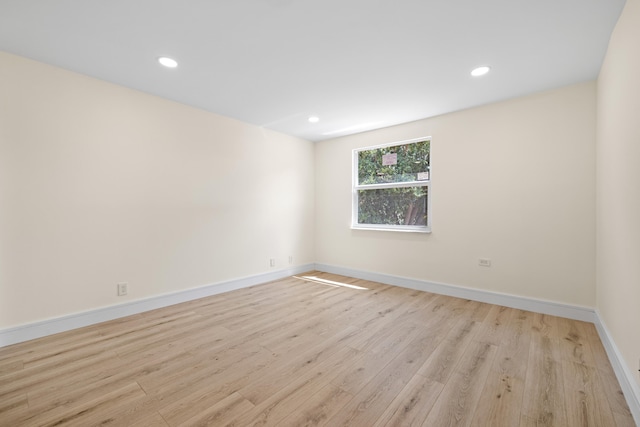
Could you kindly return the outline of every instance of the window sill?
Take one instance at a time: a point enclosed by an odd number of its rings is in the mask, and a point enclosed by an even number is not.
[[[409,233],[431,234],[431,227],[409,226],[395,226],[373,225],[369,225],[357,224],[351,226],[351,229],[358,230],[381,231],[387,231]]]

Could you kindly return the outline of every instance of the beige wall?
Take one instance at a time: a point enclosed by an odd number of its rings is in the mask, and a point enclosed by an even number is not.
[[[313,221],[313,147],[311,143],[36,62],[0,52],[0,328],[7,327],[289,267],[288,256],[293,255],[295,265],[314,262]],[[129,297],[116,297],[116,282],[129,282]],[[271,256],[278,260],[275,269],[268,267]]]
[[[371,132],[316,143],[316,260],[320,263],[579,305],[593,307],[595,303],[595,136],[596,94],[595,83],[591,82]],[[420,137],[432,135],[432,234],[417,234],[356,230],[350,229],[351,207],[351,150],[355,148]],[[479,257],[492,259],[492,268],[478,266]]]
[[[613,33],[605,60],[598,79],[597,192],[597,308],[603,321],[608,328],[630,371],[634,373],[635,382],[640,385],[637,372],[640,355],[640,337],[638,330],[640,321],[640,0],[627,0],[625,8]]]

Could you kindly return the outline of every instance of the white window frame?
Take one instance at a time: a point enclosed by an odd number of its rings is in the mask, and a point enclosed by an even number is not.
[[[427,140],[432,143],[432,138],[430,136],[394,142],[373,146],[359,148],[352,150],[352,163],[353,167],[352,176],[352,214],[351,229],[421,233],[431,233],[431,176],[431,163],[429,166],[429,179],[427,180],[390,183],[370,184],[362,185],[358,184],[358,153],[360,152],[395,146],[407,145]],[[408,188],[410,187],[427,187],[427,221],[426,225],[399,225],[377,224],[362,224],[358,223],[358,190],[367,190],[397,188]]]

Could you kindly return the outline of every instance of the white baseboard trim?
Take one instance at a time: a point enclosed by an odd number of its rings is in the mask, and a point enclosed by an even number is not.
[[[594,323],[607,354],[613,369],[615,373],[632,415],[637,425],[640,426],[640,387],[634,378],[634,374],[633,370],[629,368],[616,345],[614,340],[605,324],[602,320],[598,312],[596,310],[596,320]]]
[[[578,306],[549,301],[465,287],[409,278],[359,270],[331,265],[316,263],[316,270],[336,274],[407,288],[488,303],[545,314],[594,323],[596,319],[595,309],[588,307]]]
[[[276,280],[293,275],[303,273],[314,269],[314,264],[307,264],[291,268],[230,280],[172,293],[155,296],[143,299],[59,317],[0,330],[0,347],[6,346],[102,322],[180,303]]]

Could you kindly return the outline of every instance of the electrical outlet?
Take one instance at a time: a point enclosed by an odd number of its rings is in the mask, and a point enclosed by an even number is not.
[[[491,261],[490,259],[480,258],[478,260],[478,265],[480,266],[487,267],[491,267]]]
[[[291,254],[288,259],[289,264],[293,264],[293,257]]]
[[[276,263],[276,259],[275,258],[271,258],[270,261],[270,267],[275,267]]]
[[[117,286],[117,292],[118,296],[124,296],[128,294],[128,284],[126,283],[118,283]]]

